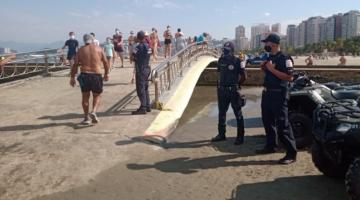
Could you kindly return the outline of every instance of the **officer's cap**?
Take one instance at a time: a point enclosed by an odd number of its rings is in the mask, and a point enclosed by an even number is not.
[[[143,31],[139,31],[137,34],[137,39],[142,40],[145,38],[145,32]]]
[[[273,33],[269,34],[265,40],[261,40],[261,42],[265,43],[267,42],[271,42],[276,44],[280,44],[280,37],[276,34]]]
[[[235,45],[231,42],[226,42],[223,47],[223,49],[228,49],[226,50],[234,51],[235,47]]]

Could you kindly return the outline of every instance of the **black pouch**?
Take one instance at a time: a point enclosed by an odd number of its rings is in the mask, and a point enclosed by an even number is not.
[[[241,94],[240,95],[241,107],[244,107],[246,104],[246,96]]]

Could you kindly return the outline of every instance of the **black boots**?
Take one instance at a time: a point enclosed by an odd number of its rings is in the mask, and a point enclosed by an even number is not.
[[[234,145],[240,145],[244,144],[244,133],[239,133],[241,134],[237,133],[239,134],[237,135],[235,140]]]
[[[131,114],[134,115],[145,115],[146,114],[146,110],[142,109],[138,109],[138,110],[132,112]]]
[[[226,139],[226,138],[225,134],[218,134],[217,136],[211,139],[211,142],[216,142],[225,141]]]

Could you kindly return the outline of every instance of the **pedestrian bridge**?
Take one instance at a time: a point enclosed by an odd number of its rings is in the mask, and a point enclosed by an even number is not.
[[[155,98],[154,105],[161,111],[149,128],[144,132],[145,139],[151,140],[157,142],[165,142],[168,135],[175,130],[177,124],[189,102],[195,87],[201,75],[205,68],[218,59],[219,54],[217,50],[205,44],[191,45],[177,54],[169,60],[162,63],[153,70],[152,76],[155,92]]]
[[[152,113],[144,116],[131,116],[130,113],[138,107],[139,103],[136,95],[135,84],[130,84],[133,68],[126,59],[125,68],[117,68],[121,64],[116,62],[115,67],[111,72],[109,82],[104,83],[104,93],[102,97],[102,104],[98,113],[100,124],[88,127],[82,127],[78,124],[82,118],[81,97],[79,88],[74,89],[69,86],[69,67],[62,64],[60,52],[53,50],[47,50],[36,52],[24,53],[17,55],[18,59],[8,64],[1,69],[0,80],[0,105],[1,109],[0,118],[2,122],[0,126],[1,137],[0,142],[7,140],[3,137],[14,133],[18,134],[47,133],[61,132],[82,133],[90,132],[99,133],[115,134],[126,133],[130,137],[143,136],[147,139],[155,141],[165,141],[166,136],[174,130],[191,97],[194,88],[201,74],[208,65],[217,59],[218,53],[215,48],[205,44],[195,44],[189,46],[169,59],[161,59],[151,64],[153,70],[151,78],[152,83],[150,87],[151,95],[155,109]]]

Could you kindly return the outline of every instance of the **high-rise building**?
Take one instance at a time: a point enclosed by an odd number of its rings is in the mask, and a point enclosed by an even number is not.
[[[338,14],[334,15],[325,19],[325,24],[322,24],[322,26],[320,26],[321,32],[321,37],[320,41],[333,41],[340,37],[341,37],[341,28],[342,18],[342,14]]]
[[[344,39],[348,39],[360,35],[360,12],[356,10],[354,10],[344,14],[342,18],[342,38]]]
[[[236,26],[235,33],[235,45],[237,50],[243,50],[247,49],[246,46],[248,42],[246,37],[245,34],[245,27],[241,25],[237,27]]]
[[[277,24],[273,24],[271,27],[271,32],[279,34],[281,33],[281,24],[279,23],[275,23]]]
[[[260,46],[258,42],[257,44],[257,36],[265,33],[268,34],[270,32],[270,28],[269,25],[263,24],[259,24],[255,26],[252,26],[251,29],[251,48],[254,49],[259,48],[261,45]]]
[[[342,20],[343,14],[339,13],[340,14],[334,15],[335,21],[335,35],[334,39],[336,40],[337,38],[341,38],[342,34]]]
[[[296,28],[295,33],[295,47],[297,48],[301,48],[305,46],[306,36],[306,21],[301,22]]]
[[[296,29],[296,25],[288,25],[287,30],[287,46],[291,47],[295,47],[296,37],[295,38]]]
[[[261,41],[266,39],[266,37],[271,33],[269,32],[265,32],[267,33],[263,33],[256,35],[255,40],[255,45],[253,49],[258,49],[264,47],[264,43],[261,42]]]
[[[245,34],[245,27],[241,25],[237,27],[236,26],[235,33],[235,38],[239,38],[246,37]]]
[[[319,24],[320,34],[319,42],[322,42],[327,41],[327,36],[328,30],[326,20],[323,21],[323,22]],[[334,30],[335,29],[331,30],[334,31]]]
[[[307,20],[306,25],[306,34],[305,39],[306,37],[305,44],[309,44],[318,43],[320,42],[320,24],[324,23],[325,19],[323,17],[319,16],[315,17],[312,17]]]
[[[250,48],[249,42],[248,38],[244,37],[242,37],[239,39],[239,43],[238,50],[240,51],[249,50]]]

